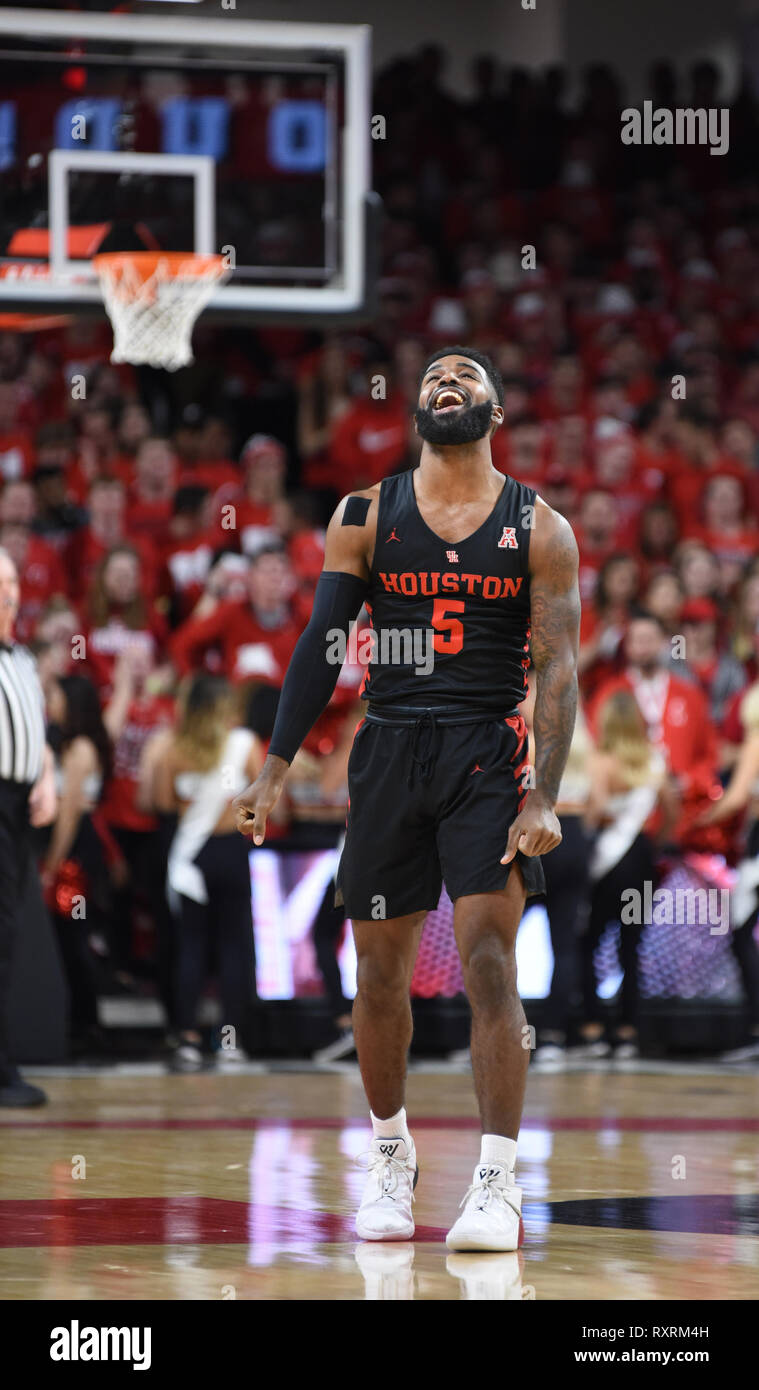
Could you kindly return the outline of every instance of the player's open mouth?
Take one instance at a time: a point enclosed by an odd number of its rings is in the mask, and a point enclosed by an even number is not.
[[[457,409],[466,404],[466,398],[463,392],[455,388],[441,388],[436,394],[432,403],[432,408],[435,413],[445,413]]]

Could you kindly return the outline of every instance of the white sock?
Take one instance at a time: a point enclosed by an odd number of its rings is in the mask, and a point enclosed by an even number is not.
[[[506,1168],[512,1179],[516,1162],[517,1152],[517,1142],[506,1137],[492,1134],[482,1134],[480,1162],[484,1164],[500,1165]]]
[[[409,1149],[413,1143],[407,1125],[407,1120],[405,1108],[401,1108],[396,1114],[386,1119],[380,1119],[370,1111],[373,1133],[373,1138],[402,1138]]]

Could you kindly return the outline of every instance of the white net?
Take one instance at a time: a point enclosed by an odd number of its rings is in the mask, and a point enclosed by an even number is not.
[[[222,256],[138,255],[107,255],[93,258],[105,304],[114,332],[114,345],[110,361],[152,366],[172,371],[193,362],[191,340],[195,320],[212,296],[217,285],[230,274]]]

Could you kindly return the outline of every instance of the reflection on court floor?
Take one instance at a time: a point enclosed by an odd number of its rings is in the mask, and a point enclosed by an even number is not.
[[[478,1150],[478,1128],[469,1075],[414,1069],[407,1103],[420,1161],[414,1242],[384,1245],[358,1242],[352,1227],[364,1175],[355,1160],[370,1137],[356,1071],[331,1074],[281,1070],[230,1077],[211,1074],[190,1077],[113,1073],[59,1075],[44,1081],[52,1103],[41,1113],[5,1112],[0,1186],[0,1297],[7,1299],[552,1299],[750,1299],[759,1289],[759,1177],[756,1158],[759,1075],[574,1073],[562,1076],[531,1075],[519,1159],[527,1239],[519,1255],[451,1255],[444,1245]]]

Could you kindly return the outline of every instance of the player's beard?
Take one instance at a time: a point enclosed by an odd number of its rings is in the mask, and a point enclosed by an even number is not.
[[[438,417],[431,408],[418,407],[414,415],[419,435],[425,442],[438,446],[457,446],[475,442],[488,434],[492,424],[492,402],[487,402]]]

